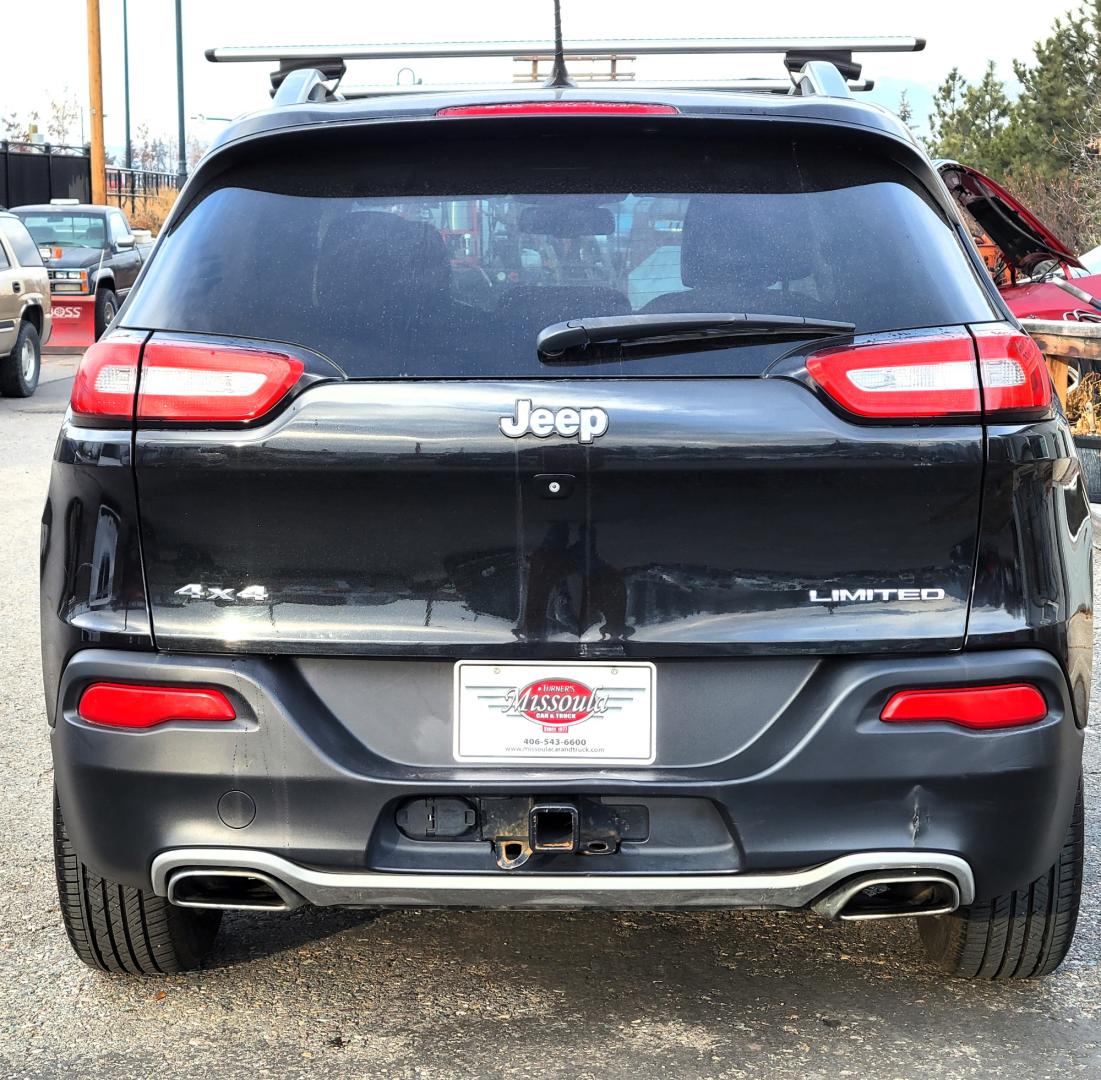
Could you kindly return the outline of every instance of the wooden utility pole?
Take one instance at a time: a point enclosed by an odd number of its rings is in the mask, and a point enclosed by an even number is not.
[[[106,204],[106,189],[101,46],[99,0],[86,0],[87,18],[89,93],[91,120],[90,149],[91,201],[96,204]]]

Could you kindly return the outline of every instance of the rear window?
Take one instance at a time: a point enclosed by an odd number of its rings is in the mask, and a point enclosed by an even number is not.
[[[817,142],[706,141],[648,135],[633,138],[398,142],[362,149],[258,160],[221,174],[165,238],[124,316],[127,326],[286,341],[322,352],[354,376],[521,376],[549,374],[535,353],[535,338],[546,325],[581,317],[674,312],[747,312],[850,321],[869,332],[990,320],[991,306],[941,209],[903,167],[865,152]],[[676,371],[679,375],[722,370],[728,350],[631,363],[630,372]]]

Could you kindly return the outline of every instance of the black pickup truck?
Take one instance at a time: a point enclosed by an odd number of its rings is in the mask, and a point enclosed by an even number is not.
[[[122,211],[118,207],[54,202],[49,204],[15,207],[11,212],[21,218],[39,247],[48,270],[52,296],[64,309],[64,300],[70,297],[95,297],[94,335],[97,340],[110,323],[133,284],[152,246],[152,242],[140,242]]]

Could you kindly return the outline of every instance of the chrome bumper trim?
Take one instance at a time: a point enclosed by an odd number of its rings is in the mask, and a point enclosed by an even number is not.
[[[152,881],[155,894],[167,896],[169,879],[178,869],[223,868],[260,871],[290,888],[305,901],[318,906],[386,907],[593,908],[749,908],[800,909],[822,902],[823,914],[830,914],[827,894],[849,878],[880,871],[927,871],[949,875],[957,883],[961,905],[972,903],[975,894],[972,870],[961,857],[933,852],[865,852],[844,856],[812,868],[778,872],[688,875],[633,875],[620,873],[544,874],[521,871],[491,871],[484,874],[460,874],[397,872],[334,872],[309,869],[270,852],[232,848],[183,848],[164,851],[152,861]]]

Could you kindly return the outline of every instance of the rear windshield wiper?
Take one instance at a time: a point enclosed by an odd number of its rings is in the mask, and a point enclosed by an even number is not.
[[[796,316],[720,312],[715,313],[644,314],[576,319],[547,326],[537,336],[536,347],[541,360],[548,363],[586,361],[643,356],[672,346],[678,351],[715,348],[737,339],[764,339],[787,338],[793,340],[849,335],[855,331],[855,324],[848,322],[809,319]]]

